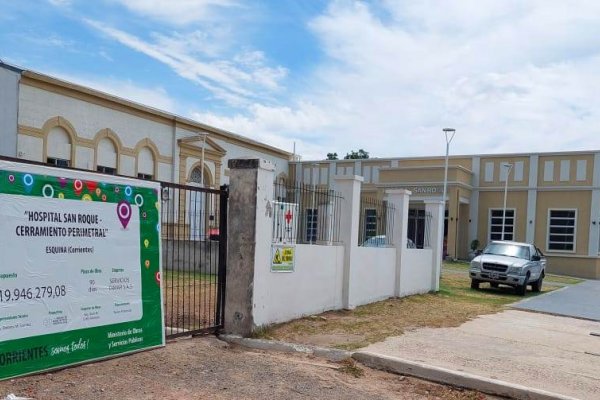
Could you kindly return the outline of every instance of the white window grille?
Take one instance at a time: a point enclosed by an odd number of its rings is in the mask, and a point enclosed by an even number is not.
[[[502,208],[498,209],[490,209],[489,214],[489,240],[514,240],[515,214],[515,209],[506,209],[506,213],[504,217],[504,237],[502,237],[503,217],[505,211]]]
[[[306,219],[306,243],[316,243],[318,235],[318,209],[307,208],[305,213]]]
[[[548,224],[547,251],[568,252],[575,252],[577,218],[577,209],[548,209]]]
[[[377,209],[365,209],[365,219],[364,223],[365,231],[365,239],[368,239],[377,235]]]

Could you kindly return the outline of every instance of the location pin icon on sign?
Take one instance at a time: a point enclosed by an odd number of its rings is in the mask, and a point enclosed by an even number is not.
[[[132,210],[131,206],[128,202],[121,200],[117,205],[117,214],[120,221],[124,229],[126,229],[132,215]]]

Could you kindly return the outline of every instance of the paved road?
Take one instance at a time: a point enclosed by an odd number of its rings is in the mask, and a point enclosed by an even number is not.
[[[408,332],[401,336],[392,337],[363,349],[368,352],[422,362],[441,367],[532,387],[584,399],[597,399],[600,392],[600,357],[593,354],[600,354],[600,337],[591,336],[590,332],[600,332],[600,322],[591,321],[513,310],[482,316],[454,328],[423,328]]]
[[[511,307],[528,311],[534,311],[579,318],[583,318],[595,321],[600,321],[600,281],[589,280],[579,284],[574,285],[539,296],[527,299],[512,305]]]

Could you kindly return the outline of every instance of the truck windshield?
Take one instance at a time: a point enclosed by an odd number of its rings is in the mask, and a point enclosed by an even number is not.
[[[528,259],[530,258],[530,254],[528,246],[524,246],[512,244],[502,243],[491,243],[484,249],[483,254],[497,255]]]

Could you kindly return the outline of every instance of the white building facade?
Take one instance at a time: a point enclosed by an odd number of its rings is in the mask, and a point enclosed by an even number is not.
[[[277,176],[287,177],[290,153],[256,141],[191,120],[45,75],[0,63],[0,155],[68,167],[72,167],[112,174],[184,184],[192,184],[215,188],[228,183],[227,159],[252,156],[267,159],[275,165]]]

